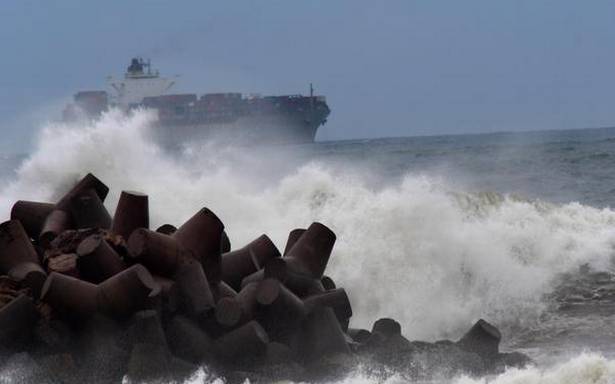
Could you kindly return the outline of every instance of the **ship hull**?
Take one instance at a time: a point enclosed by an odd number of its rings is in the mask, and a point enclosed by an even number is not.
[[[219,121],[197,122],[173,121],[166,120],[157,122],[154,128],[154,134],[157,140],[165,147],[177,147],[192,143],[213,142],[220,144],[249,145],[305,144],[314,142],[318,128],[322,124],[322,120],[314,121],[288,116],[267,115],[269,116],[248,116]]]

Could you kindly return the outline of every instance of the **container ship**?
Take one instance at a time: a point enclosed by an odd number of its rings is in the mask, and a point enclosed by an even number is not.
[[[153,127],[153,134],[160,143],[168,147],[175,147],[195,141],[208,140],[237,144],[297,144],[314,142],[316,133],[320,126],[326,123],[330,111],[325,96],[314,95],[311,83],[309,96],[300,95],[266,96],[239,93],[175,94],[169,92],[176,82],[176,78],[161,77],[158,71],[152,70],[151,63],[140,58],[133,58],[122,78],[108,77],[108,91],[100,90],[81,91],[75,94],[73,102],[66,107],[63,113],[63,120],[68,121],[84,118],[96,118],[110,108],[118,108],[124,111],[130,111],[140,107],[156,110],[158,117]]]

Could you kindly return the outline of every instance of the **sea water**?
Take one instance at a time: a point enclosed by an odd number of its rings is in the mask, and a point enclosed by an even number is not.
[[[266,232],[281,249],[290,230],[318,220],[335,230],[338,238],[327,272],[339,286],[346,288],[353,306],[352,326],[370,328],[373,321],[384,316],[400,320],[404,335],[413,340],[458,339],[479,317],[487,320],[503,331],[502,351],[518,350],[531,356],[535,364],[524,369],[511,369],[496,377],[442,377],[434,371],[434,381],[463,383],[615,383],[615,209],[615,129],[490,134],[340,141],[291,146],[227,147],[212,143],[193,143],[177,151],[166,151],[149,138],[149,129],[155,117],[145,110],[126,116],[114,110],[97,122],[67,124],[53,123],[41,128],[31,153],[19,155],[0,154],[0,217],[8,218],[12,204],[18,199],[52,201],[84,174],[91,171],[111,188],[106,204],[112,213],[122,190],[137,190],[149,194],[152,225],[180,224],[205,205],[222,219],[234,247],[239,247]],[[388,377],[370,377],[360,367],[342,383],[403,383],[409,380],[393,372]],[[192,380],[196,382],[220,381],[203,368]]]

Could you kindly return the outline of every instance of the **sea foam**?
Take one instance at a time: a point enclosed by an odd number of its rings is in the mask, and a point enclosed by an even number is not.
[[[584,353],[569,360],[548,368],[541,368],[533,366],[523,369],[509,369],[504,373],[495,377],[475,379],[466,377],[459,378],[453,381],[454,384],[610,384],[615,383],[615,361],[608,359],[601,355],[592,353]]]

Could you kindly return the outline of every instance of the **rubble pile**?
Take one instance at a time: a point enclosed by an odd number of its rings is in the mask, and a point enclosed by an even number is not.
[[[112,218],[103,203],[110,188],[89,173],[55,203],[19,201],[14,204],[10,220],[0,224],[0,356],[0,375],[19,371],[23,380],[60,383],[95,382],[120,383],[125,376],[134,381],[182,381],[203,365],[231,382],[249,378],[253,382],[281,379],[316,380],[346,374],[361,364],[377,375],[391,368],[418,378],[429,370],[482,374],[510,365],[523,365],[528,361],[524,355],[499,353],[500,332],[481,319],[458,342],[442,341],[434,343],[410,342],[402,336],[400,323],[387,318],[376,321],[371,331],[349,328],[352,311],[348,293],[324,274],[337,237],[326,225],[314,221],[308,228],[291,230],[282,255],[267,235],[262,235],[241,248],[232,249],[222,221],[209,208],[203,208],[178,227],[166,224],[153,231],[149,226],[148,195],[123,190]]]

